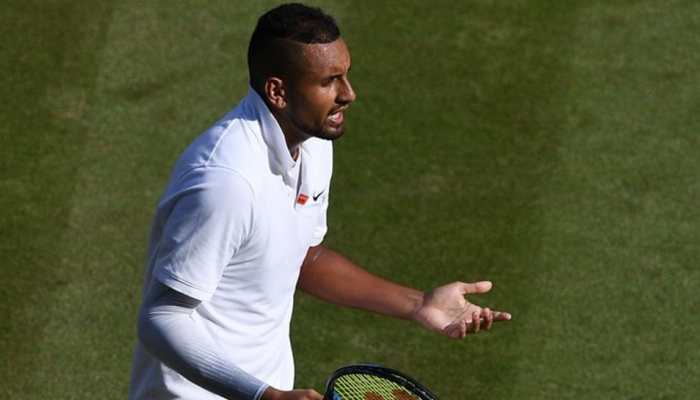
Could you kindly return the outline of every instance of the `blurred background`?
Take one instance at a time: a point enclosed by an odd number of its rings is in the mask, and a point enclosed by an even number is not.
[[[462,341],[450,341],[409,323],[327,305],[299,293],[293,325],[298,386],[322,389],[327,375],[343,364],[366,360],[402,370],[426,384],[443,399],[691,399],[700,391],[700,246],[700,90],[700,2],[656,1],[322,1],[313,3],[335,16],[354,59],[350,78],[359,97],[347,114],[347,134],[337,143],[327,243],[375,273],[425,290],[453,280],[493,280],[494,290],[471,301],[512,312],[514,320]],[[247,92],[246,48],[257,17],[279,1],[8,1],[0,14],[0,300],[0,397],[10,399],[124,399],[127,393],[150,220],[173,163],[189,142],[237,103]]]

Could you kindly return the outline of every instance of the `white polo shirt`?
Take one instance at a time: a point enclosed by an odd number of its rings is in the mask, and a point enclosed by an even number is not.
[[[225,356],[246,372],[279,389],[289,390],[293,388],[294,368],[289,333],[294,294],[301,264],[309,247],[320,244],[326,232],[326,215],[332,170],[332,142],[311,137],[301,145],[300,155],[296,161],[290,155],[281,128],[257,93],[249,88],[249,93],[237,107],[194,141],[177,162],[166,190],[158,205],[152,229],[144,291],[148,291],[154,279],[182,293],[202,301],[192,315],[194,322],[205,328]],[[149,394],[148,398],[178,398],[221,399],[193,384],[149,354],[139,343],[136,350],[132,375],[132,394]]]

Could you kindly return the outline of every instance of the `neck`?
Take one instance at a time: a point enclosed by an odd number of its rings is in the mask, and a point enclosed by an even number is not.
[[[302,132],[289,120],[280,115],[276,112],[273,112],[273,115],[277,121],[281,128],[284,136],[287,147],[289,150],[290,154],[294,160],[298,159],[301,144],[310,136]]]
[[[294,161],[297,161],[299,156],[299,146],[292,148],[289,149],[290,153],[291,156]]]

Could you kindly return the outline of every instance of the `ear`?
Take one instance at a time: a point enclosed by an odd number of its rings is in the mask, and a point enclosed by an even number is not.
[[[286,88],[284,82],[279,78],[275,77],[271,77],[266,80],[264,88],[264,92],[267,100],[271,107],[280,110],[285,108],[287,103],[287,99]]]

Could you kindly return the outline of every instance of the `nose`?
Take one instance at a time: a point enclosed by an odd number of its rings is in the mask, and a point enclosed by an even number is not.
[[[339,93],[338,100],[340,103],[347,104],[354,102],[356,98],[356,95],[349,80],[346,76],[342,81],[341,89]]]

